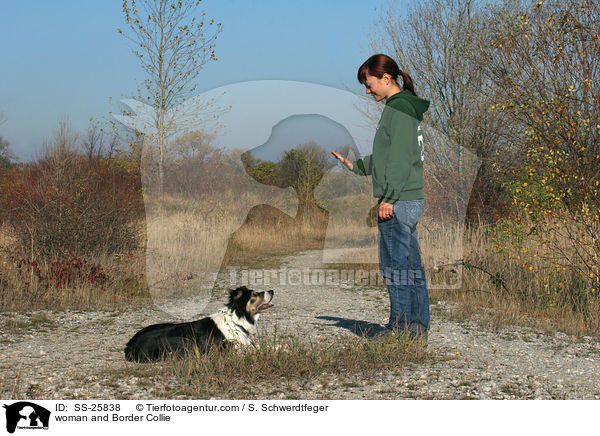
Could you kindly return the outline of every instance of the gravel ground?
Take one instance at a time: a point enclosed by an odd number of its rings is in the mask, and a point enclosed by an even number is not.
[[[423,363],[409,363],[400,368],[366,379],[355,375],[337,376],[325,374],[313,380],[282,381],[281,386],[256,386],[257,398],[272,399],[540,399],[600,399],[600,343],[593,337],[576,337],[518,326],[487,327],[475,319],[456,321],[452,315],[454,304],[440,301],[432,305],[432,320],[428,346],[429,358]],[[104,399],[183,398],[165,393],[165,385],[176,383],[153,374],[152,367],[125,362],[122,351],[129,337],[140,328],[151,323],[174,320],[172,316],[151,305],[115,312],[91,311],[39,311],[32,313],[0,313],[0,397],[43,399]],[[334,344],[356,337],[355,330],[386,322],[389,313],[387,291],[342,283],[335,286],[271,286],[275,291],[274,307],[260,319],[259,328],[263,334],[270,334],[275,327],[282,336],[294,336]],[[307,252],[285,260],[289,268],[319,268],[321,252]],[[220,306],[212,304],[206,308],[207,315]]]

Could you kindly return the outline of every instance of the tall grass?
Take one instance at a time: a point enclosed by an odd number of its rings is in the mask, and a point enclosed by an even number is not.
[[[164,370],[167,375],[176,379],[179,386],[185,387],[184,394],[196,397],[215,397],[234,398],[238,396],[245,398],[255,395],[254,388],[261,383],[274,390],[284,379],[286,383],[297,380],[310,380],[326,374],[337,376],[343,376],[349,374],[360,374],[365,377],[372,377],[382,371],[395,369],[409,362],[420,362],[428,356],[420,342],[403,337],[392,336],[378,340],[354,339],[339,343],[334,347],[297,338],[282,340],[274,335],[269,338],[262,338],[255,349],[245,352],[225,352],[213,350],[203,355],[191,353],[187,358],[167,361]]]
[[[87,260],[100,265],[109,279],[100,286],[87,284],[76,280],[63,287],[53,287],[41,282],[29,272],[17,271],[15,255],[10,255],[18,242],[7,225],[0,229],[0,308],[7,310],[22,310],[40,307],[106,307],[148,298],[146,283],[155,290],[172,294],[174,289],[180,292],[194,292],[212,287],[215,273],[233,264],[255,267],[264,266],[268,257],[272,268],[280,255],[308,249],[340,247],[353,248],[339,259],[339,263],[377,265],[377,229],[366,225],[367,208],[360,214],[346,214],[340,204],[370,204],[367,193],[353,200],[342,198],[337,206],[329,198],[328,209],[338,211],[330,214],[326,229],[311,226],[310,222],[279,228],[275,225],[246,225],[245,221],[251,208],[262,200],[260,195],[229,193],[218,198],[192,199],[167,195],[161,214],[147,214],[144,233],[140,233],[140,244],[147,247],[133,254],[95,255]],[[527,315],[550,320],[554,326],[576,333],[597,333],[600,328],[600,303],[597,294],[591,293],[569,269],[553,268],[542,245],[526,235],[510,231],[501,225],[468,226],[440,222],[424,217],[418,224],[422,257],[432,290],[432,297],[459,301],[467,305],[493,307],[512,321]],[[269,199],[273,209],[284,219],[293,220],[295,199],[285,191],[278,191]],[[47,275],[49,264],[41,260],[39,267]],[[439,283],[459,283],[446,289]],[[564,240],[564,253],[568,253],[570,244]],[[464,268],[465,261],[477,268]]]
[[[563,330],[575,334],[588,334],[597,335],[600,330],[600,299],[580,277],[565,267],[555,268],[558,256],[549,256],[546,247],[527,235],[509,235],[500,225],[468,227],[465,232],[465,257],[478,268],[463,271],[463,280],[461,290],[452,294],[452,298],[471,306],[475,305],[493,308],[508,321],[513,322],[528,319],[533,322],[542,321],[546,326]],[[566,241],[556,241],[565,247],[564,253],[569,253],[570,242]]]
[[[6,225],[0,227],[0,310],[13,311],[21,311],[41,309],[81,309],[106,308],[111,309],[128,304],[147,300],[148,296],[146,289],[144,269],[145,263],[142,249],[127,253],[99,253],[86,256],[79,256],[60,258],[37,257],[32,260],[28,257],[24,257],[20,246],[10,227]]]

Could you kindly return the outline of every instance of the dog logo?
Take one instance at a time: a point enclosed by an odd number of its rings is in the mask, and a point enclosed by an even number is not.
[[[31,402],[20,401],[9,405],[2,405],[6,410],[6,428],[9,433],[14,433],[17,428],[22,429],[48,429],[51,412],[43,407]]]
[[[140,165],[147,225],[146,280],[154,303],[163,310],[183,318],[195,317],[216,300],[216,292],[229,279],[229,287],[261,285],[236,276],[248,268],[247,259],[254,259],[262,253],[276,253],[284,247],[322,251],[321,261],[351,271],[361,270],[365,265],[375,272],[378,266],[372,254],[378,250],[376,234],[378,203],[371,194],[371,180],[343,173],[345,169],[330,156],[333,149],[352,162],[370,151],[377,133],[375,119],[380,117],[382,105],[366,106],[364,98],[351,92],[316,84],[276,80],[235,83],[206,92],[164,113],[166,130],[160,136],[155,123],[159,109],[131,99],[121,101],[132,110],[113,118],[134,130],[143,144]],[[419,150],[414,155],[416,165],[425,163],[423,191],[428,200],[423,215],[437,223],[464,223],[471,192],[481,161],[477,156],[425,122],[416,135]],[[428,283],[429,289],[457,289],[460,285],[461,270],[454,266],[463,250],[461,234],[432,251],[427,260],[433,271]],[[190,225],[171,225],[170,218],[190,216]],[[340,222],[351,222],[354,226],[350,232],[338,232]],[[248,244],[248,235],[268,235],[255,244]],[[219,203],[222,193],[231,194],[236,201]],[[231,150],[230,159],[220,155],[220,148]],[[168,196],[161,199],[166,185]],[[170,157],[165,161],[165,146]]]

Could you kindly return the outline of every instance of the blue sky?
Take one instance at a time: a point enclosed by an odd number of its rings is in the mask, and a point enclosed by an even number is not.
[[[0,107],[8,119],[0,128],[0,135],[11,143],[12,150],[22,160],[33,159],[61,120],[67,115],[76,130],[85,131],[91,117],[101,120],[109,119],[109,113],[118,111],[117,101],[133,96],[144,77],[128,41],[117,33],[118,28],[125,28],[122,13],[122,0],[20,0],[3,2],[0,24]],[[211,17],[222,24],[223,30],[216,42],[215,52],[220,61],[208,64],[198,78],[198,93],[233,83],[254,80],[285,80],[309,82],[361,93],[362,89],[356,81],[356,68],[371,54],[368,45],[368,32],[375,22],[382,2],[373,0],[262,0],[204,0],[200,7]]]

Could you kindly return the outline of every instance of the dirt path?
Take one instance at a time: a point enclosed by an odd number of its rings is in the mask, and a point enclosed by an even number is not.
[[[600,343],[591,337],[577,338],[560,333],[547,333],[524,327],[484,328],[475,321],[458,322],[449,317],[453,305],[443,302],[432,305],[432,323],[429,338],[430,359],[420,364],[410,364],[397,370],[379,374],[377,379],[364,380],[357,376],[320,378],[316,380],[286,382],[284,391],[267,386],[259,387],[259,398],[348,399],[386,399],[409,398],[433,399],[486,398],[542,398],[589,399],[600,398]],[[173,320],[173,316],[157,310],[153,305],[120,312],[40,311],[26,314],[0,313],[0,394],[1,398],[67,399],[71,398],[128,399],[166,397],[164,385],[173,382],[148,375],[149,371],[124,361],[122,350],[129,337],[139,328],[150,323]],[[387,293],[379,289],[342,283],[331,285],[281,285],[277,283],[268,287],[275,290],[275,307],[260,320],[259,326],[262,334],[272,334],[274,327],[282,335],[295,335],[335,344],[344,339],[356,337],[354,330],[385,322],[388,315]],[[319,267],[321,253],[308,252],[285,260],[287,267],[297,270]],[[211,314],[219,305],[213,304],[204,311]]]

